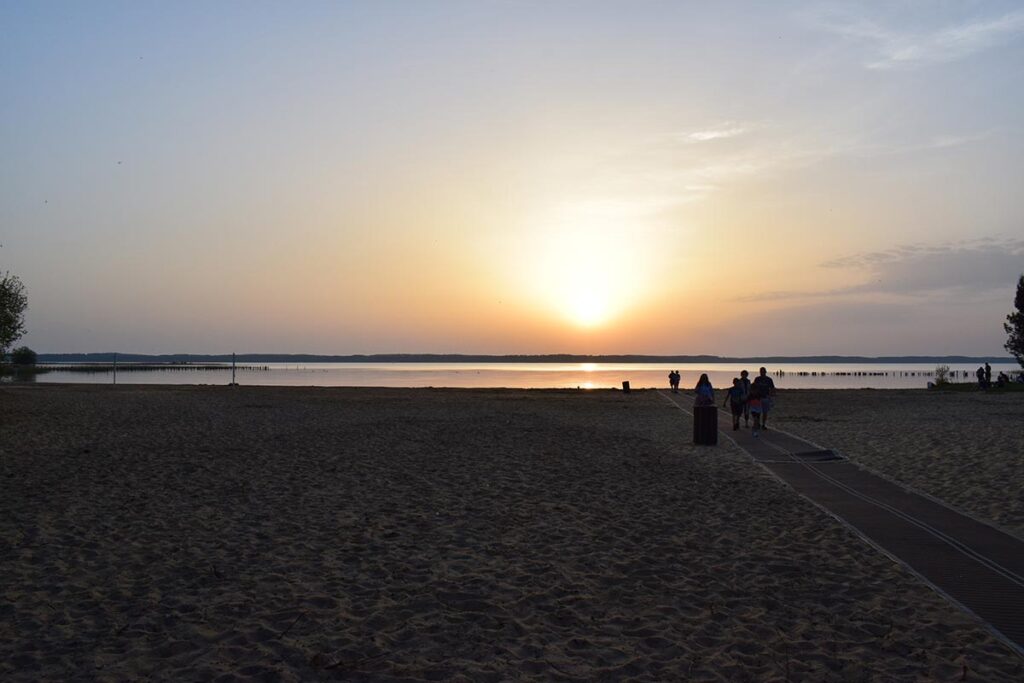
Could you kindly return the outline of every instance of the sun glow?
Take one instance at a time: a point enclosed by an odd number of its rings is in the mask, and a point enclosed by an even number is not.
[[[589,282],[581,282],[567,290],[563,299],[560,304],[560,308],[565,316],[579,326],[587,328],[598,326],[607,321],[611,314],[610,304],[608,295],[599,288],[591,287]]]
[[[579,328],[590,329],[607,325],[627,310],[642,294],[638,264],[646,260],[638,251],[645,241],[636,238],[643,228],[636,216],[628,215],[619,206],[610,206],[605,203],[582,203],[561,207],[533,225],[531,282],[536,300],[567,322]]]

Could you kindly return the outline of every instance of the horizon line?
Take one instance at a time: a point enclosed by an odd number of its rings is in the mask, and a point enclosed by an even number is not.
[[[980,361],[1014,363],[1018,362],[1011,356],[951,354],[941,355],[913,354],[868,356],[862,355],[829,354],[730,356],[711,354],[664,354],[618,353],[611,354],[537,353],[480,354],[474,353],[382,353],[360,354],[268,353],[132,353],[105,351],[101,352],[49,352],[37,354],[40,360],[62,358],[92,358],[100,361],[102,356],[111,360],[116,356],[127,360],[131,358],[177,360],[235,360],[274,362],[273,358],[311,362],[352,362],[365,361],[390,362],[427,362],[427,359],[476,362],[481,361],[508,362],[527,360],[538,362],[643,362],[647,361],[666,362],[757,362],[773,362],[809,361],[828,362],[971,362]]]

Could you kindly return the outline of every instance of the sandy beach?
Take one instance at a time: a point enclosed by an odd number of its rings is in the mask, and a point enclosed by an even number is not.
[[[427,680],[1012,681],[1024,679],[1024,661],[977,623],[813,505],[792,493],[726,441],[714,448],[692,447],[689,419],[657,392],[387,389],[40,385],[0,387],[0,674],[4,680]],[[927,394],[923,392],[780,392],[776,424],[1019,533],[1024,526],[1021,395]]]
[[[1024,396],[1019,393],[861,390],[833,391],[794,390],[780,392],[772,424],[839,451],[859,463],[942,500],[956,508],[1024,537],[1024,409]]]

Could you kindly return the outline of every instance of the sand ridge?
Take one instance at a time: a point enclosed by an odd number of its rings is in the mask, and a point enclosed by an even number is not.
[[[691,446],[687,420],[654,392],[620,392],[85,386],[2,387],[0,458],[0,594],[0,676],[15,680],[63,679],[486,680],[957,680],[965,670],[978,680],[1020,680],[1024,663],[964,615],[828,517],[765,474],[727,442],[712,450]]]

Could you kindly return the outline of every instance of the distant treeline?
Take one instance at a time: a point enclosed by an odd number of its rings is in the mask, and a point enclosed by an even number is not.
[[[854,356],[796,356],[726,357],[711,355],[589,355],[563,354],[529,355],[413,354],[329,355],[301,354],[238,354],[235,358],[238,363],[404,363],[648,363],[819,363],[937,363],[954,364],[977,363],[1015,363],[1014,359],[1007,357],[933,356],[894,356],[876,357]],[[167,354],[161,355],[118,353],[46,353],[37,355],[39,363],[111,363],[115,361],[130,363],[216,363],[231,362],[232,354]]]

